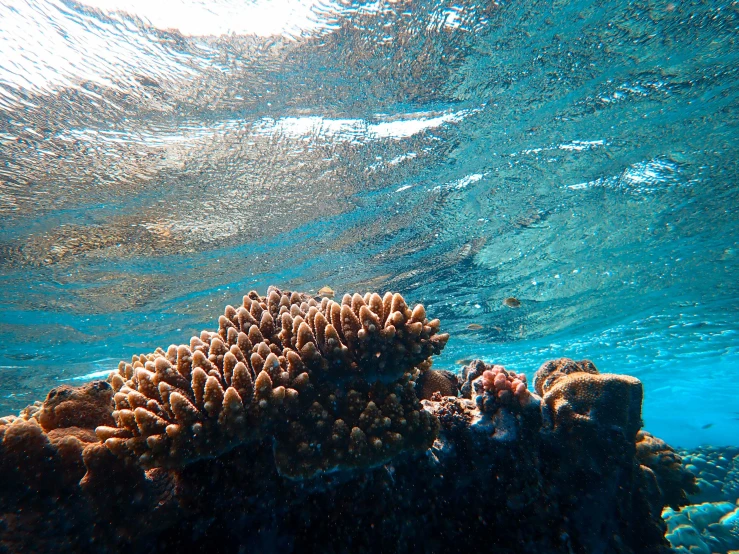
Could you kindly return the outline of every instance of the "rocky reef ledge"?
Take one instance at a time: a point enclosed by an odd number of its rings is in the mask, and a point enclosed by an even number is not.
[[[219,321],[219,329],[120,364],[108,379],[78,387],[60,386],[18,415],[0,419],[0,552],[234,552],[471,552],[593,554],[670,553],[662,509],[679,509],[697,489],[695,477],[667,444],[641,430],[642,384],[634,377],[599,373],[590,361],[554,360],[539,368],[531,391],[524,375],[474,360],[460,376],[431,369],[431,357],[443,349],[448,338],[420,305],[410,308],[399,294],[344,296],[341,303],[271,288],[265,298],[251,291],[238,308],[228,306]]]

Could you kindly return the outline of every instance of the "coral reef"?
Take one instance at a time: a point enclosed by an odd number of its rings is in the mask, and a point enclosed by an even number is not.
[[[691,504],[678,510],[673,506],[662,513],[668,527],[667,537],[676,552],[683,554],[700,554],[707,553],[728,554],[739,550],[739,446],[720,447],[703,446],[689,451],[683,450],[678,451],[684,465],[684,471],[689,471],[697,477],[694,488],[689,491],[688,498]]]
[[[543,397],[529,390],[525,376],[475,359],[464,370],[460,396],[453,376],[431,369],[431,356],[441,351],[447,339],[419,305],[411,310],[399,295],[345,296],[340,303],[270,288],[266,297],[250,292],[239,308],[227,307],[216,332],[204,332],[186,345],[174,345],[120,364],[107,381],[57,389],[18,415],[0,419],[0,552],[175,552],[316,551],[335,552],[486,551],[549,554],[668,554],[661,513],[666,504],[685,491],[690,477],[671,448],[640,430],[641,383],[631,377],[599,374],[592,364],[562,359],[544,366],[537,377]],[[725,513],[715,522],[732,529],[733,520]]]
[[[697,503],[727,501],[733,503],[739,501],[739,447],[733,446],[719,448],[708,446],[704,446],[688,451],[678,451],[687,469],[696,475],[697,479],[698,491],[690,495],[691,502]]]
[[[678,511],[668,507],[663,515],[667,523],[668,531],[666,536],[677,554],[729,554],[739,549],[739,505],[729,502],[718,502],[714,503],[705,503],[688,506]]]

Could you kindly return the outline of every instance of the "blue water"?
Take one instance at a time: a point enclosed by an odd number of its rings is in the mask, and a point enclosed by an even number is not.
[[[337,293],[392,290],[426,306],[453,338],[434,366],[458,370],[461,360],[480,357],[532,375],[544,360],[562,356],[591,359],[601,371],[633,374],[645,382],[645,428],[674,445],[736,444],[739,433],[739,164],[739,61],[737,5],[727,2],[445,2],[349,3],[280,1],[185,3],[96,0],[88,2],[2,0],[0,12],[0,414],[20,409],[59,382],[78,382],[109,372],[120,359],[186,340],[203,328],[213,328],[225,304],[235,304],[251,288],[263,293],[269,284],[308,292],[329,284]],[[511,295],[521,302],[519,309],[502,304]]]

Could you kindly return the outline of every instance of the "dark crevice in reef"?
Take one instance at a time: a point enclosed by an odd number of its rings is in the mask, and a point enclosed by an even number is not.
[[[454,552],[483,551],[547,554],[654,554],[670,552],[661,515],[664,506],[680,507],[696,489],[695,479],[670,447],[641,429],[642,385],[631,376],[600,374],[590,362],[559,359],[539,368],[532,392],[523,375],[473,360],[460,377],[431,369],[430,356],[441,351],[448,337],[439,333],[439,320],[428,320],[422,307],[408,308],[400,295],[345,296],[341,303],[270,289],[266,298],[251,292],[238,309],[228,306],[217,331],[121,364],[107,381],[54,389],[45,400],[0,421],[0,552],[211,552]]]

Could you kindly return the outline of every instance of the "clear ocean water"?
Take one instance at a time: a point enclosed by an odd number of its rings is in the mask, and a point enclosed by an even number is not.
[[[719,1],[515,2],[184,1],[94,0],[3,0],[0,11],[0,413],[16,412],[59,383],[76,384],[108,373],[122,359],[180,341],[217,324],[217,315],[252,288],[264,294],[268,285],[314,292],[327,285],[338,293],[393,290],[424,306],[453,337],[434,367],[458,370],[463,359],[482,358],[531,375],[544,360],[564,356],[591,359],[601,371],[627,373],[644,381],[644,427],[675,446],[739,444],[739,60],[737,3]],[[520,307],[503,304],[511,296]]]

